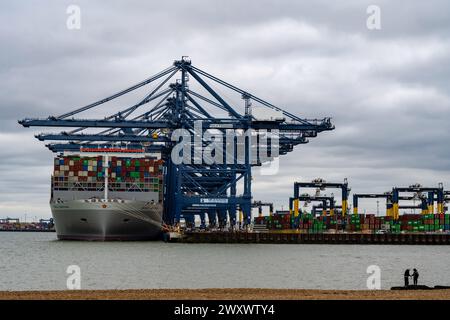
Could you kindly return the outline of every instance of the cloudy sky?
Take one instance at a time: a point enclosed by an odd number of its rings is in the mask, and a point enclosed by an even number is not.
[[[262,177],[256,174],[253,182],[255,199],[273,200],[278,207],[286,208],[294,180],[310,180],[319,176],[329,181],[342,181],[346,176],[354,192],[384,192],[396,185],[418,183],[435,186],[440,181],[450,189],[450,67],[450,33],[449,6],[447,1],[381,1],[288,1],[154,1],[54,1],[8,1],[0,3],[0,38],[2,45],[0,56],[0,151],[0,217],[50,217],[48,206],[52,153],[33,137],[41,128],[24,129],[16,121],[25,117],[43,117],[60,114],[101,98],[137,82],[161,70],[183,55],[191,56],[193,64],[281,107],[301,117],[332,117],[336,130],[322,134],[281,159],[279,175]],[[381,30],[367,29],[367,8],[372,3],[381,8]],[[67,6],[77,4],[81,10],[81,30],[67,29]],[[94,115],[100,117],[111,112],[103,109]],[[367,203],[364,207],[372,211],[375,205]]]

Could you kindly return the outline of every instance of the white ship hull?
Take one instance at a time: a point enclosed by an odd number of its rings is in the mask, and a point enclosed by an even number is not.
[[[133,200],[112,200],[108,201],[100,200],[72,200],[68,201],[57,201],[50,204],[57,234],[58,239],[67,240],[151,240],[156,239],[161,235],[162,229],[162,205],[159,203],[154,204],[149,202]]]

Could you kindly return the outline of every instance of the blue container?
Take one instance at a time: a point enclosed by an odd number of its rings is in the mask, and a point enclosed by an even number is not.
[[[62,165],[64,165],[64,160],[59,160],[59,164]]]

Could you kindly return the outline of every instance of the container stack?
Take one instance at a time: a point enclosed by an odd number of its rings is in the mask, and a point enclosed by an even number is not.
[[[287,229],[291,229],[291,215],[289,214],[282,214],[274,213],[270,218],[267,225],[268,229],[280,230]]]
[[[290,214],[278,215],[273,215],[273,217],[259,217],[255,218],[255,224],[265,225],[269,229],[273,230],[288,229],[298,229],[306,233],[315,233],[341,231],[341,230],[352,233],[373,233],[381,230],[392,233],[411,232],[433,232],[450,231],[450,214],[405,214],[400,216],[399,220],[395,221],[389,216],[378,217],[373,214],[366,214],[348,215],[344,218],[339,214],[332,216],[321,216],[315,217],[311,214],[305,213],[294,219]]]
[[[260,216],[256,217],[255,216],[254,223],[256,225],[262,225],[267,226],[270,220],[271,220],[271,216],[266,216],[258,217]]]
[[[163,164],[162,160],[157,160],[145,158],[111,157],[108,164],[108,177],[109,189],[115,191],[147,191],[160,192],[162,185],[162,172]],[[103,156],[93,157],[66,156],[55,158],[53,178],[53,185],[55,189],[66,190],[69,188],[74,190],[81,189],[79,190],[95,191],[103,187],[105,178],[106,167],[103,161]]]
[[[276,213],[271,216],[255,217],[254,222],[254,224],[259,225],[264,225],[269,229],[276,230],[280,230],[291,229],[291,222],[292,224],[291,215],[289,214],[282,214]]]

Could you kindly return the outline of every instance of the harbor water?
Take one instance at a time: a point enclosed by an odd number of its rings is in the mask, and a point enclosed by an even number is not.
[[[438,285],[450,285],[450,246],[390,245],[324,245],[266,244],[190,244],[155,242],[101,242],[57,241],[55,233],[40,233],[0,232],[0,269],[2,276],[0,283],[0,290],[67,290],[68,266],[77,265],[81,269],[81,289],[140,289],[163,288],[288,288],[311,289],[367,289],[368,267],[374,265],[379,267],[381,272],[381,288],[386,289],[403,284],[403,274],[405,269],[417,268],[420,274],[419,283],[431,286]]]

